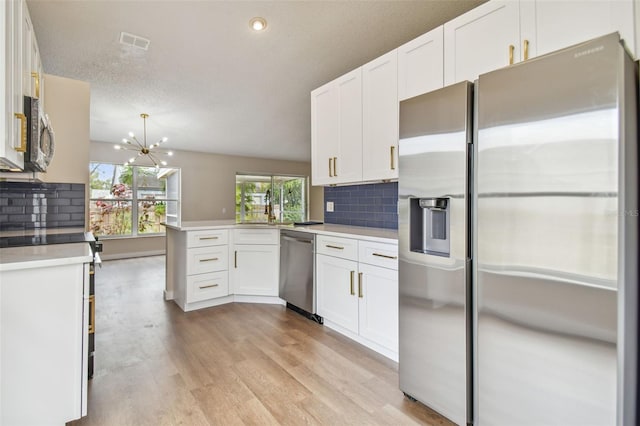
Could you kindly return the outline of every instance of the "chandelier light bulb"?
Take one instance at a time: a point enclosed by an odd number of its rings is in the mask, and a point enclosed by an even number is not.
[[[173,156],[173,152],[171,151],[170,151],[166,153],[168,154],[166,155]]]
[[[161,161],[161,164],[164,166],[168,165],[167,164],[167,162],[165,161]]]
[[[168,140],[168,138],[167,137],[163,137],[161,141],[162,142],[167,142]]]
[[[133,138],[135,136],[133,132],[130,132],[128,133],[129,137]]]
[[[129,159],[129,163],[134,163],[135,161],[135,157],[133,157]]]
[[[121,146],[120,145],[116,145],[115,144],[114,149],[119,150],[121,149]]]

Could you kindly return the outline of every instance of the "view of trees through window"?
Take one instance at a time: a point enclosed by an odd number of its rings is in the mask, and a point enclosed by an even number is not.
[[[173,217],[177,219],[179,208],[179,169],[147,167],[98,163],[90,163],[90,229],[95,235],[106,236],[130,236],[165,233],[164,227],[159,224]]]
[[[280,222],[294,222],[305,221],[307,216],[307,178],[298,176],[254,175],[236,174],[236,222],[268,222],[267,205],[271,202],[276,220]]]

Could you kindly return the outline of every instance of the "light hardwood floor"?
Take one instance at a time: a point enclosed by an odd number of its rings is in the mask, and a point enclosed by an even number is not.
[[[421,404],[407,400],[398,388],[397,364],[281,306],[235,303],[184,314],[174,303],[163,301],[164,275],[164,256],[104,262],[96,274],[96,360],[94,377],[89,383],[89,415],[71,425],[345,425],[447,425],[451,423]]]

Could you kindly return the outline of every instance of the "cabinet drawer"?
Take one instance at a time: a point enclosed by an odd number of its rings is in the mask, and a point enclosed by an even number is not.
[[[187,250],[187,275],[208,273],[218,271],[223,271],[228,269],[228,247],[226,246],[221,246],[194,248]]]
[[[234,244],[260,244],[264,245],[279,244],[279,230],[277,229],[242,228],[233,230],[233,240]]]
[[[229,294],[228,287],[228,271],[217,272],[190,276],[187,277],[187,303],[197,302],[214,298],[226,296]]]
[[[190,248],[195,247],[199,247],[223,245],[228,243],[228,230],[224,229],[214,230],[191,231],[187,232],[187,247]]]
[[[358,259],[358,241],[354,239],[322,235],[318,235],[317,239],[316,252],[322,254],[357,261]]]
[[[358,258],[359,262],[396,270],[398,269],[398,246],[394,244],[383,243],[368,241],[359,241],[359,249]]]

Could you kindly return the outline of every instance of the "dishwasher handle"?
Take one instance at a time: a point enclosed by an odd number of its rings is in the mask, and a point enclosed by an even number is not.
[[[281,237],[282,239],[287,241],[304,243],[313,244],[313,240],[308,240],[291,237],[283,235]]]

